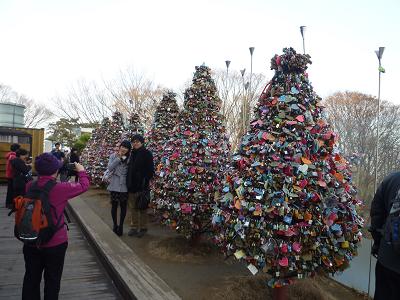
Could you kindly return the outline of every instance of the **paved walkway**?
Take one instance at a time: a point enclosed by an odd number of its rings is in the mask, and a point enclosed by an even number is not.
[[[97,259],[85,238],[77,225],[72,221],[69,233],[69,246],[67,252],[61,285],[60,300],[67,299],[121,299],[118,292],[100,263]],[[21,298],[22,284],[24,273],[24,263],[22,251],[22,243],[13,237],[14,218],[7,216],[8,210],[4,208],[6,186],[0,186],[0,299],[12,300]]]

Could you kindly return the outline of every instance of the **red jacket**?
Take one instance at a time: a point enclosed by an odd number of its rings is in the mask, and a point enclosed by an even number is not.
[[[10,179],[13,178],[13,170],[10,162],[16,157],[16,153],[14,152],[8,152],[5,157],[6,157],[6,178]]]

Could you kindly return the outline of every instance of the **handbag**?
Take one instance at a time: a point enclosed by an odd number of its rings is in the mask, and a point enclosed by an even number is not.
[[[145,210],[148,208],[150,201],[150,190],[145,190],[141,192],[140,193],[137,199],[137,208],[140,210]]]
[[[101,179],[103,183],[109,184],[111,181],[111,177],[113,176],[114,172],[114,170],[111,171],[107,169],[104,173]]]

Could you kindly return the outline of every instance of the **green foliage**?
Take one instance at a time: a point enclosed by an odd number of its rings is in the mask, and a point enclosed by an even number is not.
[[[78,140],[77,139],[73,146],[73,147],[77,149],[80,154],[84,148],[85,148],[87,143],[91,136],[91,134],[87,133],[85,133],[81,135]]]
[[[72,118],[68,119],[66,118],[62,118],[54,123],[49,124],[49,128],[48,130],[51,135],[47,138],[54,142],[59,142],[65,146],[71,147],[77,139],[76,129],[80,127],[78,123],[78,118]]]

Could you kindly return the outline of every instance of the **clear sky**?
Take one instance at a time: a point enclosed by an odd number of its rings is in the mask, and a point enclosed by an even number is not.
[[[254,72],[262,72],[270,78],[273,73],[269,70],[270,58],[276,53],[280,53],[283,47],[290,46],[302,51],[302,41],[298,26],[306,25],[306,52],[310,54],[313,62],[309,72],[315,90],[323,97],[337,90],[353,90],[376,95],[378,87],[378,61],[374,52],[380,46],[386,47],[382,62],[386,70],[382,83],[382,98],[400,104],[397,86],[400,74],[400,0],[394,0],[215,0],[0,0],[0,82],[12,86],[15,90],[39,101],[50,103],[51,96],[63,94],[68,86],[80,79],[93,80],[110,79],[116,76],[119,70],[132,66],[163,86],[178,89],[191,77],[195,66],[204,62],[212,68],[225,68],[225,60],[231,60],[231,72],[250,67],[250,56],[248,47],[255,46],[253,68]]]

